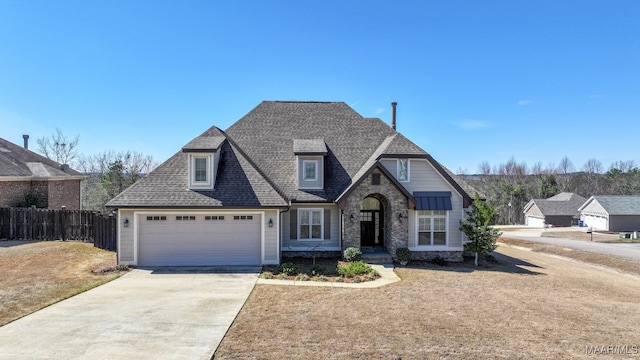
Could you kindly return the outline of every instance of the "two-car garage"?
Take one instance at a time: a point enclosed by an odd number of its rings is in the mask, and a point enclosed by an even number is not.
[[[219,265],[261,265],[262,214],[185,213],[139,213],[136,218],[137,238],[138,247],[137,252],[137,266],[196,266]]]

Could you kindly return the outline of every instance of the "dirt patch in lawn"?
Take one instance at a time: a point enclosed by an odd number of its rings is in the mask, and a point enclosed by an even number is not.
[[[76,242],[49,241],[45,242],[7,241],[0,241],[0,300],[0,326],[54,303],[107,282],[121,275],[122,272],[115,271],[116,261],[116,253],[95,248],[92,244]]]
[[[561,359],[592,358],[587,352],[589,346],[640,346],[640,332],[637,327],[640,322],[640,277],[524,249],[500,245],[495,256],[501,264],[490,264],[478,269],[463,265],[409,267],[395,269],[403,281],[375,289],[357,289],[322,287],[293,287],[257,285],[217,350],[214,359],[396,359],[460,358],[465,359]]]
[[[589,263],[608,267],[631,274],[640,275],[640,262],[624,258],[603,254],[545,244],[516,239],[512,239],[507,237],[500,237],[498,241],[503,244],[524,247],[537,252],[561,256]]]

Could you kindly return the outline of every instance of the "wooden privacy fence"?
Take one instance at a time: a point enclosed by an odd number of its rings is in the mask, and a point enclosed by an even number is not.
[[[108,250],[116,251],[116,225],[117,221],[115,216],[107,216],[91,211],[47,209],[33,208],[0,208],[0,239],[13,240],[78,240],[92,243],[97,247]]]

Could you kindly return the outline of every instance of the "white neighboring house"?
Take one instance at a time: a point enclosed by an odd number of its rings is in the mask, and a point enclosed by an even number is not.
[[[525,225],[532,227],[543,227],[547,225],[562,226],[567,227],[572,226],[579,217],[579,213],[578,209],[586,200],[585,198],[573,193],[563,192],[546,199],[532,199],[524,206],[525,221]]]
[[[579,209],[581,218],[586,226],[591,227],[596,230],[611,231],[636,231],[640,230],[640,196],[591,196]]]

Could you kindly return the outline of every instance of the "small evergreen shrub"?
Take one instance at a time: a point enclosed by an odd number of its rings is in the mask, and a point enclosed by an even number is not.
[[[303,273],[299,273],[295,278],[296,281],[309,281],[310,279],[308,275]]]
[[[290,262],[286,262],[288,263],[283,263],[278,266],[276,271],[280,274],[285,274],[291,276],[296,275],[298,272],[298,265],[294,263]]]
[[[362,253],[360,249],[355,247],[350,247],[346,249],[345,249],[343,253],[344,260],[349,262],[356,261],[360,261],[361,259]]]
[[[325,275],[326,273],[326,269],[324,266],[316,265],[311,270],[311,274],[314,276],[318,276]]]
[[[116,271],[127,271],[129,270],[129,266],[127,265],[118,265],[115,267]]]
[[[411,259],[411,253],[409,249],[407,248],[398,248],[396,251],[396,258],[397,256],[399,262],[404,263],[408,263]]]
[[[326,276],[322,275],[316,277],[312,280],[319,282],[327,282],[328,280]]]
[[[260,273],[259,278],[264,279],[271,279],[273,277],[273,273],[272,273],[268,271],[263,271],[265,272]]]
[[[287,276],[289,276],[285,273],[280,273],[277,275],[277,279],[283,280],[287,279]]]
[[[439,255],[438,255],[432,259],[431,262],[436,265],[442,266],[446,266],[448,264],[447,260],[443,258]]]
[[[344,277],[353,277],[357,275],[364,275],[373,271],[374,271],[371,266],[361,261],[356,261],[340,264],[339,263],[337,270],[338,274]]]

